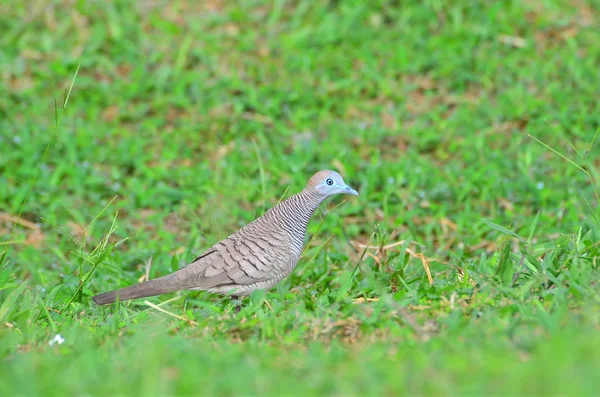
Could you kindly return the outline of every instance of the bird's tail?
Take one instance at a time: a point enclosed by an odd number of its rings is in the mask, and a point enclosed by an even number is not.
[[[185,288],[181,284],[177,282],[167,275],[167,276],[158,278],[120,289],[115,290],[97,295],[92,298],[95,303],[99,305],[103,305],[112,303],[118,300],[122,301],[145,297],[154,296],[161,294],[180,290]]]

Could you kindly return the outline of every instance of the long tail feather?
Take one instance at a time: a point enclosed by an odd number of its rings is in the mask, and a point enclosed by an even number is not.
[[[118,300],[121,301],[153,296],[184,289],[179,283],[161,277],[157,279],[151,280],[127,287],[97,295],[92,298],[95,303],[99,305],[103,305],[112,303]]]

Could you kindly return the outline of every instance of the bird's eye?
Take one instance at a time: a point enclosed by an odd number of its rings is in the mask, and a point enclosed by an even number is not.
[[[330,178],[329,177],[326,181],[326,184],[330,186],[333,185],[333,180]]]

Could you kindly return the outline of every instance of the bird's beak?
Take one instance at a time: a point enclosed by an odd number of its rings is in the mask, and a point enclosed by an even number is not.
[[[344,191],[345,194],[350,194],[355,196],[359,196],[359,193],[355,190],[348,186],[345,186]]]

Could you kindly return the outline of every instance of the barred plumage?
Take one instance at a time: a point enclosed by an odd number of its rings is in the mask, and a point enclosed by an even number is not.
[[[319,205],[329,196],[342,193],[358,195],[356,191],[347,186],[340,175],[333,171],[320,171],[310,179],[305,189],[276,205],[261,216],[210,248],[185,267],[171,274],[132,286],[98,295],[92,298],[96,304],[106,304],[121,300],[135,299],[184,289],[193,290],[205,290],[223,294],[230,293],[236,296],[249,295],[254,289],[269,289],[291,273],[299,261],[303,248],[308,222]]]

